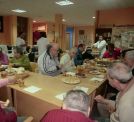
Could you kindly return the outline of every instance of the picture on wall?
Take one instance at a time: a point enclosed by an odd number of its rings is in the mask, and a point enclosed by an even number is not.
[[[4,17],[0,16],[0,32],[3,32],[3,18]]]

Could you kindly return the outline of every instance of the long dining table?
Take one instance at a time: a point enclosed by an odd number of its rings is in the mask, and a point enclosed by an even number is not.
[[[29,72],[30,76],[24,80],[24,87],[21,87],[17,84],[12,84],[7,86],[8,94],[8,96],[12,105],[14,106],[16,110],[18,115],[34,116],[32,117],[34,118],[33,122],[39,122],[40,120],[43,116],[45,114],[50,110],[53,109],[61,108],[62,104],[62,99],[56,97],[56,96],[66,92],[77,87],[82,87],[87,89],[87,94],[89,94],[90,98],[90,106],[92,111],[94,100],[94,98],[97,90],[104,84],[105,80],[105,79],[102,81],[96,81],[90,80],[96,76],[92,74],[91,74],[84,78],[78,78],[80,79],[80,83],[78,84],[68,84],[64,83],[62,79],[66,76],[61,75],[53,77],[49,76],[47,76],[37,73]],[[31,88],[32,87],[31,92],[30,92],[24,89],[28,88]],[[34,92],[32,92],[36,89],[38,91]]]

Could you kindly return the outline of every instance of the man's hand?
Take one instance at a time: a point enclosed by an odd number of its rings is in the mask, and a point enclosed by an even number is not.
[[[113,113],[115,111],[115,107],[108,103],[107,106],[107,110],[108,108],[109,113]]]
[[[10,101],[7,99],[6,102],[0,101],[0,104],[1,108],[6,108],[9,104]]]
[[[105,98],[103,96],[99,95],[98,95],[94,98],[97,102],[101,103],[105,103]]]

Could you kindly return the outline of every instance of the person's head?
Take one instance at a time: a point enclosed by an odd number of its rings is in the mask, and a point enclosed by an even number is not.
[[[109,82],[110,85],[115,88],[119,91],[123,91],[126,87],[133,77],[131,69],[126,65],[123,63],[113,63],[111,66],[111,68],[110,66],[107,72],[107,75]]]
[[[134,68],[134,50],[130,50],[132,51],[127,51],[124,57],[124,63],[128,65],[130,68]]]
[[[23,55],[23,51],[22,47],[14,47],[14,56],[15,58],[19,58]]]
[[[84,44],[80,44],[79,43],[78,48],[80,51],[81,52],[83,52],[85,47],[85,45]]]
[[[108,50],[109,52],[113,52],[115,47],[113,43],[109,43],[108,46]]]
[[[57,57],[58,56],[58,52],[59,46],[57,43],[50,43],[52,44],[48,44],[47,47],[47,52],[53,56],[53,57]]]
[[[67,93],[63,101],[63,109],[69,110],[72,111],[78,111],[83,113],[87,116],[89,116],[90,110],[89,96],[84,92],[80,90],[71,90],[68,92]]]
[[[23,40],[25,38],[26,34],[24,32],[20,32],[18,35],[18,37],[22,38]]]
[[[77,52],[77,49],[75,48],[73,48],[69,50],[69,54],[71,58],[74,58]]]
[[[40,32],[40,36],[46,38],[47,38],[46,32]]]
[[[103,36],[101,35],[99,35],[99,41],[102,41],[103,40]]]

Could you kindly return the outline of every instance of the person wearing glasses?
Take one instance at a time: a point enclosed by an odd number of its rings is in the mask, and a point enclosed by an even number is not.
[[[122,63],[115,63],[108,69],[107,73],[107,77],[110,85],[118,90],[120,92],[117,95],[116,100],[114,101],[106,99],[100,95],[96,96],[95,99],[98,103],[98,109],[100,113],[103,117],[109,117],[110,115],[110,122],[133,122],[134,120],[134,115],[133,117],[134,109],[134,94],[133,96],[134,90],[134,77],[133,77],[131,69],[126,65]]]

